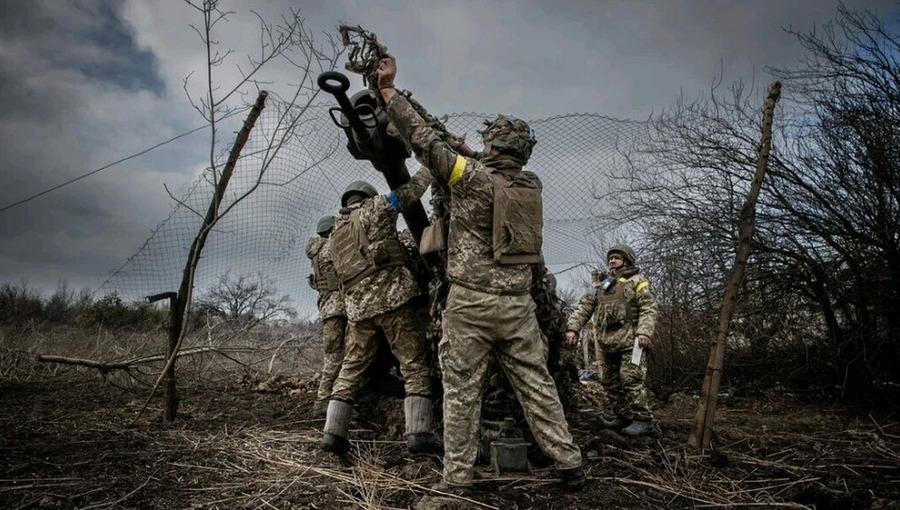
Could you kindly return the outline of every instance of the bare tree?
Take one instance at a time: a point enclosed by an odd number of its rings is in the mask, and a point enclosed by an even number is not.
[[[609,201],[612,214],[599,218],[602,228],[622,228],[623,224],[630,225],[637,234],[642,268],[652,280],[660,308],[651,372],[654,376],[651,380],[658,392],[668,393],[677,387],[694,386],[703,375],[708,345],[716,330],[716,319],[733,259],[738,236],[740,211],[755,169],[759,140],[759,101],[753,102],[754,91],[738,83],[726,90],[719,82],[714,84],[707,99],[690,102],[683,98],[651,120],[647,142],[626,155],[631,164],[617,173],[609,171],[610,192],[598,198]],[[744,291],[736,309],[736,322],[740,323],[744,315]],[[752,270],[747,275],[747,287],[751,286],[755,276]],[[751,258],[749,269],[755,268],[755,258]]]
[[[235,52],[231,49],[220,49],[217,33],[224,33],[224,25],[236,12],[220,10],[218,0],[184,1],[199,13],[203,21],[202,25],[191,25],[206,50],[207,64],[203,78],[204,90],[202,95],[193,95],[188,89],[194,73],[184,78],[184,90],[191,104],[210,126],[208,179],[215,188],[221,176],[223,163],[218,155],[220,123],[236,113],[248,110],[253,104],[247,97],[256,97],[266,83],[261,81],[262,70],[278,65],[293,70],[298,82],[291,85],[280,106],[278,123],[264,135],[268,143],[262,154],[255,155],[259,162],[256,183],[232,201],[218,216],[223,215],[254,191],[264,180],[266,171],[278,155],[284,143],[297,135],[305,114],[321,91],[315,84],[316,77],[323,72],[333,70],[342,52],[341,46],[327,33],[323,33],[324,43],[320,45],[306,25],[299,10],[288,10],[277,24],[268,22],[251,10],[259,22],[260,46],[257,56],[246,55],[246,61],[233,63],[239,73],[232,83],[219,83],[216,72],[232,59]]]
[[[17,283],[3,283],[0,287],[0,322],[9,323],[20,325],[32,320],[41,319],[44,307],[43,299],[39,290],[29,286],[28,279],[22,279]]]
[[[736,302],[732,348],[745,351],[728,366],[732,375],[751,385],[759,378],[789,384],[844,388],[845,396],[885,398],[885,390],[900,381],[898,342],[900,329],[900,229],[900,36],[895,25],[886,26],[869,13],[840,7],[835,22],[810,33],[794,33],[807,58],[795,68],[772,71],[785,84],[769,167],[756,212],[757,226],[744,284]],[[707,98],[692,102],[682,100],[650,121],[650,138],[645,146],[629,155],[632,164],[628,171],[609,176],[616,184],[608,197],[620,217],[600,220],[621,222],[623,211],[641,235],[642,258],[660,294],[661,326],[684,330],[680,339],[669,329],[673,349],[692,352],[694,343],[712,336],[716,305],[724,295],[729,263],[737,243],[743,196],[747,195],[759,145],[758,93],[738,83],[726,90],[716,82]],[[708,325],[705,331],[680,328],[686,320]]]
[[[279,295],[274,280],[262,274],[258,274],[254,276],[242,275],[232,278],[228,273],[220,276],[218,283],[207,291],[198,299],[196,307],[198,312],[216,316],[251,326],[274,318],[296,318],[296,312],[290,305],[289,295]]]
[[[206,240],[219,221],[265,183],[266,173],[287,141],[298,135],[306,113],[320,91],[315,85],[315,77],[322,72],[334,69],[341,52],[335,41],[327,35],[325,45],[317,44],[297,10],[291,10],[277,23],[268,23],[254,12],[259,22],[260,48],[256,56],[247,56],[245,62],[236,64],[239,76],[230,83],[220,83],[218,72],[235,53],[230,49],[219,50],[219,39],[225,32],[223,26],[235,12],[221,10],[217,0],[204,0],[200,2],[184,1],[201,16],[202,24],[192,26],[204,47],[207,61],[204,76],[204,94],[195,97],[187,90],[192,74],[185,78],[185,90],[192,105],[210,126],[209,165],[205,177],[214,190],[212,200],[205,214],[195,210],[169,193],[178,204],[194,212],[201,221],[199,231],[189,250],[180,287],[177,293],[163,293],[152,298],[170,299],[171,313],[166,365],[153,387],[148,403],[163,379],[167,379],[165,419],[171,421],[175,417],[178,401],[175,388],[174,364],[189,323],[196,272]],[[299,82],[291,86],[291,91],[279,108],[276,125],[262,133],[266,143],[264,148],[253,155],[256,175],[254,183],[236,193],[227,203],[225,192],[242,150],[264,105],[268,93],[260,88],[261,71],[277,63],[291,68]],[[220,124],[231,114],[249,109],[249,114],[225,160],[217,157]],[[246,102],[246,96],[255,91],[256,102]],[[321,162],[313,162],[311,168]]]
[[[900,379],[900,369],[896,362],[900,357],[900,318],[896,312],[900,304],[900,96],[900,36],[896,24],[886,25],[870,13],[840,6],[836,21],[812,33],[794,33],[809,55],[801,67],[774,71],[798,93],[791,98],[799,114],[790,129],[795,141],[782,166],[776,168],[771,185],[774,198],[773,210],[778,212],[776,228],[794,233],[790,240],[770,235],[770,250],[795,268],[791,286],[817,305],[829,333],[821,351],[838,367],[837,381],[845,390],[860,394],[877,394]]]

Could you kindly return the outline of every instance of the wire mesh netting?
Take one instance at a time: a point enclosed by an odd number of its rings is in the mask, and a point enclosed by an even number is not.
[[[236,166],[221,208],[233,207],[218,223],[207,240],[196,274],[195,297],[224,275],[260,277],[273,281],[278,293],[288,295],[300,318],[316,318],[316,293],[305,280],[312,270],[303,250],[320,216],[336,213],[344,187],[354,180],[367,180],[381,192],[389,191],[384,178],[366,161],[355,160],[346,148],[346,136],[330,119],[327,106],[315,106],[296,112],[276,98],[270,97]],[[610,190],[604,176],[627,167],[626,152],[646,137],[646,123],[615,119],[596,114],[573,114],[529,121],[539,140],[527,168],[540,176],[544,186],[544,252],[549,269],[559,275],[580,267],[589,267],[603,263],[602,248],[609,239],[598,231],[596,219],[605,204],[595,197]],[[215,180],[209,168],[198,177],[142,246],[100,286],[100,292],[115,292],[125,299],[139,299],[148,295],[178,289],[191,243],[197,234],[213,196]],[[445,123],[450,131],[474,140],[484,120],[495,116],[489,114],[465,113],[448,115]],[[272,140],[289,130],[290,134],[274,154]],[[286,113],[298,122],[293,127],[285,128]],[[406,164],[412,174],[419,164],[412,158]],[[427,193],[422,202],[429,211]],[[235,199],[249,192],[244,200]],[[402,217],[397,228],[404,228]]]

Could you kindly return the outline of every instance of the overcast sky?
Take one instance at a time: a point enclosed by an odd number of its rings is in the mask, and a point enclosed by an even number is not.
[[[785,28],[806,31],[833,18],[838,2],[830,0],[498,1],[253,1],[253,8],[265,19],[274,20],[288,7],[300,8],[308,28],[318,35],[344,22],[373,30],[398,59],[398,86],[410,89],[432,112],[509,112],[528,120],[570,113],[585,112],[640,120],[672,104],[681,93],[690,99],[704,93],[717,77],[755,83],[761,94],[769,80],[765,66],[787,67],[796,61],[803,51]],[[203,124],[184,96],[183,79],[192,72],[203,72],[205,53],[190,25],[201,23],[198,13],[179,0],[0,0],[0,209]],[[94,287],[133,254],[174,205],[162,186],[180,193],[206,164],[206,135],[200,132],[0,213],[0,282],[28,281],[30,285],[51,291],[62,278],[73,287]],[[257,20],[245,7],[249,2],[223,1],[223,9],[237,11],[216,35],[224,48],[234,48],[236,58],[257,49]],[[895,1],[848,1],[849,6],[867,8],[886,19],[897,15]],[[284,67],[267,76],[277,80],[287,80]],[[226,83],[234,69],[228,66],[221,75]]]

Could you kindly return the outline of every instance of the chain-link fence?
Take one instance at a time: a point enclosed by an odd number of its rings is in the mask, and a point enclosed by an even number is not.
[[[321,215],[336,213],[344,186],[354,180],[367,180],[382,192],[389,190],[382,176],[366,161],[355,160],[346,149],[345,133],[331,122],[325,105],[308,109],[294,135],[282,145],[253,192],[223,217],[207,240],[197,272],[195,295],[200,294],[223,275],[260,275],[275,282],[279,294],[288,294],[301,318],[316,318],[316,292],[307,285],[306,277],[312,271],[303,249]],[[604,263],[603,247],[609,243],[611,233],[598,231],[595,219],[605,204],[595,197],[610,190],[604,176],[627,165],[624,154],[646,135],[646,123],[614,119],[596,114],[573,114],[529,121],[539,140],[527,168],[541,177],[544,187],[544,251],[549,268],[559,276],[561,286],[576,286],[586,274],[586,268]],[[198,178],[140,248],[101,286],[100,292],[116,292],[124,298],[131,299],[178,289],[188,251],[213,195],[213,180],[208,170]],[[286,106],[271,96],[235,168],[223,206],[256,184],[278,122]],[[493,114],[464,113],[450,115],[445,123],[451,132],[468,135],[470,141],[479,140],[476,130]],[[411,174],[417,169],[417,162],[413,158],[407,162]],[[422,200],[428,210],[428,195]]]

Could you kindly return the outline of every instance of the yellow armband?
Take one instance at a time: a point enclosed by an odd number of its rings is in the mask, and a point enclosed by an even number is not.
[[[452,186],[460,179],[466,168],[467,161],[463,156],[457,155],[456,160],[452,169],[448,183]]]

